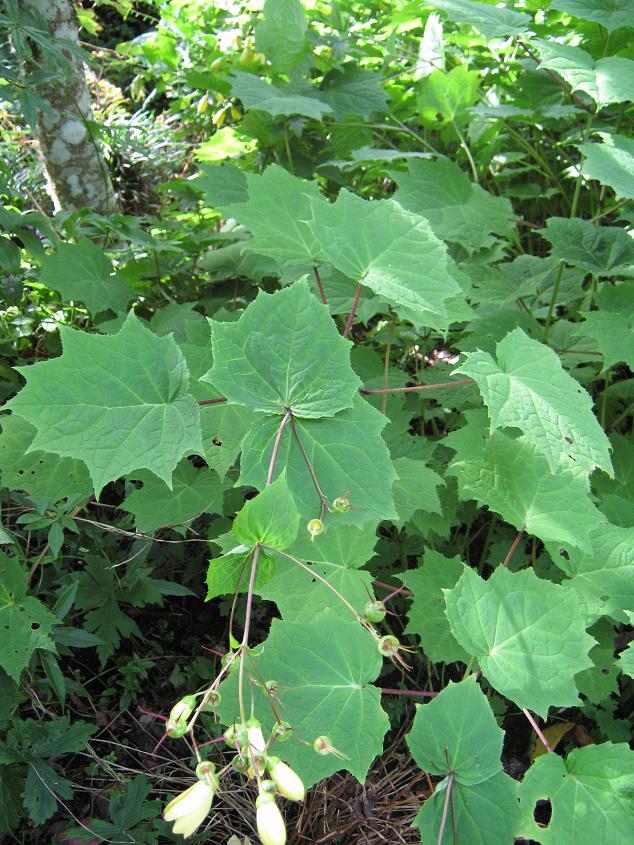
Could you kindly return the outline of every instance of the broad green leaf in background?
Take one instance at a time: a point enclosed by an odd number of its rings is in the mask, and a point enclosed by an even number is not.
[[[312,230],[311,220],[313,207],[317,206],[328,211],[331,207],[320,193],[317,182],[300,179],[274,163],[261,174],[248,174],[247,179],[249,196],[248,201],[225,207],[225,211],[249,229],[253,237],[245,246],[249,250],[264,256],[269,256],[282,264],[294,264],[311,265],[319,263],[322,252],[318,237]]]
[[[76,244],[59,242],[56,252],[42,257],[41,283],[59,292],[65,301],[83,301],[93,317],[99,313],[109,310],[116,312],[123,312],[136,293],[131,287],[113,272],[112,264],[105,254],[97,245],[86,239],[81,239]]]
[[[201,333],[206,329],[208,342],[209,332],[205,318],[202,314],[195,310],[196,302],[179,303],[175,302],[169,302],[154,313],[149,324],[152,331],[159,336],[164,337],[171,333],[178,344],[186,343],[190,332],[196,332],[196,326]]]
[[[197,469],[188,459],[183,459],[174,470],[171,491],[165,482],[150,473],[133,473],[134,480],[143,482],[142,488],[134,490],[130,493],[121,505],[122,509],[134,514],[136,529],[141,532],[151,532],[161,527],[171,525],[179,525],[189,522],[202,513],[222,513],[223,499],[223,491],[220,479],[215,471],[205,467]]]
[[[622,227],[599,226],[579,218],[550,217],[546,222],[546,227],[539,233],[552,244],[551,256],[558,261],[563,260],[597,277],[617,275],[634,265],[634,241]]]
[[[295,558],[309,565],[342,595],[357,612],[362,614],[366,603],[373,597],[370,572],[360,569],[374,554],[373,549],[377,539],[373,526],[357,528],[332,522],[324,532],[311,541],[309,533],[301,527],[296,541],[288,550]],[[275,574],[258,592],[263,598],[275,602],[283,618],[289,621],[301,621],[326,608],[331,608],[333,613],[347,621],[354,619],[350,609],[344,605],[336,594],[299,565],[277,554]]]
[[[35,428],[27,421],[16,415],[5,415],[1,417],[2,429],[0,436],[0,461],[2,485],[12,490],[23,490],[30,495],[41,496],[52,502],[70,496],[89,497],[92,491],[92,484],[85,464],[80,461],[37,450],[28,452],[36,433]]]
[[[27,666],[34,651],[39,648],[55,652],[55,647],[50,635],[52,628],[61,621],[51,614],[43,603],[35,597],[27,595],[27,573],[17,560],[0,551],[0,665],[15,682],[19,683],[21,672]]]
[[[596,133],[601,139],[601,143],[588,143],[578,146],[585,157],[585,161],[582,167],[582,174],[589,179],[595,179],[613,189],[617,197],[627,199],[634,199],[634,140],[622,135],[600,132]]]
[[[416,706],[416,712],[412,728],[407,737],[407,744],[419,768],[432,774],[446,776],[453,771],[456,782],[470,786],[490,779],[502,770],[501,757],[504,734],[497,723],[486,696],[478,685],[474,674],[459,683],[451,682],[429,703]]]
[[[313,203],[314,220],[312,230],[326,257],[344,274],[357,282],[362,283],[395,305],[406,307],[422,325],[433,324],[447,317],[446,302],[452,297],[460,295],[461,289],[449,271],[449,262],[445,246],[435,237],[425,219],[404,209],[393,200],[368,201],[342,189],[336,202],[330,206]]]
[[[567,82],[572,91],[582,91],[594,100],[600,108],[613,103],[629,102],[634,98],[634,60],[612,56],[594,60],[590,54],[581,48],[559,43],[554,40],[545,41],[540,39],[535,39],[530,43],[535,46],[541,60],[539,67],[555,71]]]
[[[248,546],[259,544],[267,545],[277,549],[284,550],[293,543],[297,536],[299,525],[299,515],[284,476],[280,475],[277,479],[254,498],[247,501],[237,515],[233,523],[232,530],[238,541]]]
[[[223,209],[230,205],[236,205],[248,201],[248,191],[247,174],[235,165],[227,162],[218,165],[206,164],[200,165],[200,173],[193,183],[194,187],[202,191],[206,202],[214,208]]]
[[[631,641],[625,650],[620,653],[617,663],[619,670],[630,677],[634,679],[634,641]],[[627,615],[630,624],[634,624],[634,612],[629,612]]]
[[[299,115],[321,121],[324,115],[331,115],[334,111],[327,103],[320,101],[317,97],[288,93],[272,84],[266,82],[257,76],[236,70],[233,74],[232,94],[240,99],[245,109],[255,109],[267,112],[274,118],[295,115]]]
[[[370,520],[397,518],[391,492],[395,474],[381,431],[386,423],[386,418],[358,396],[352,409],[341,411],[334,417],[315,420],[299,419],[295,421],[296,429],[323,493],[331,503],[335,497],[347,495],[352,507],[347,513],[325,513],[326,529],[331,522],[360,525]],[[279,467],[285,466],[288,485],[303,518],[319,517],[321,504],[306,463],[290,425],[286,425],[278,455]],[[264,489],[271,454],[278,427],[278,419],[264,419],[255,424],[244,439],[239,484]]]
[[[459,557],[448,558],[433,549],[427,548],[424,553],[423,562],[420,567],[398,576],[413,594],[412,603],[408,611],[408,622],[406,633],[419,635],[421,647],[427,657],[434,662],[450,663],[456,661],[467,662],[470,656],[458,643],[452,633],[445,611],[446,604],[443,590],[454,587],[463,573],[464,568]]]
[[[625,611],[634,609],[634,528],[624,528],[611,525],[592,526],[590,535],[591,547],[586,550],[567,546],[565,556],[554,548],[551,553],[556,565],[566,573],[570,580],[566,582],[577,593],[583,614],[589,624],[604,616],[608,616],[620,622],[627,622]]]
[[[347,769],[363,782],[373,760],[382,751],[383,737],[390,723],[380,704],[380,690],[370,683],[379,675],[382,660],[372,636],[358,623],[345,621],[331,610],[327,609],[311,617],[311,624],[274,620],[268,638],[245,666],[247,673],[257,668],[257,678],[274,679],[279,688],[278,698],[284,718],[294,729],[297,739],[273,744],[272,752],[288,762],[302,778],[307,788],[338,770]],[[231,724],[239,713],[237,698],[237,671],[221,685],[222,701],[218,711],[224,724]],[[256,715],[268,730],[275,721],[268,698],[254,685]],[[346,755],[348,759],[340,759],[332,754],[323,756],[315,753],[311,745],[318,736],[327,736],[333,746]]]
[[[418,510],[428,513],[441,513],[441,508],[436,488],[443,486],[445,482],[438,474],[429,468],[421,461],[405,457],[400,457],[392,461],[398,477],[393,488],[395,505],[399,518],[396,524],[402,526]]]
[[[539,840],[542,845],[560,845],[565,842],[577,845],[595,845],[599,843],[628,843],[631,838],[631,823],[634,810],[634,753],[626,743],[616,744],[610,742],[573,749],[565,759],[553,753],[540,756],[527,772],[519,789],[522,818],[521,835]],[[537,800],[549,800],[553,813],[546,828],[536,825],[533,815]]]
[[[8,405],[38,429],[31,447],[86,462],[98,496],[106,483],[134,470],[147,469],[170,485],[173,468],[185,454],[202,452],[198,405],[187,393],[188,374],[184,359],[172,337],[159,338],[143,326],[131,311],[121,330],[115,336],[98,336],[61,327],[63,354],[59,357],[20,369],[28,383]]]
[[[573,676],[593,664],[587,653],[595,642],[585,631],[585,624],[576,594],[569,588],[538,578],[531,569],[513,573],[500,565],[486,582],[473,570],[466,567],[454,589],[445,590],[446,612],[453,635],[467,651],[477,657],[483,674],[495,689],[520,707],[531,709],[546,718],[550,706],[576,706],[580,699]]]
[[[622,27],[634,27],[634,0],[553,0],[551,7],[568,13],[581,19],[596,22],[606,29],[610,33]]]
[[[547,459],[540,455],[531,444],[521,439],[514,440],[497,431],[486,444],[483,456],[453,461],[447,473],[457,477],[462,499],[473,498],[498,513],[518,530],[525,530],[546,542],[567,543],[589,551],[591,545],[591,532],[605,519],[590,500],[586,473],[579,468],[561,469],[554,473],[549,468]]]
[[[576,326],[575,334],[580,337],[586,337],[597,342],[597,346],[603,357],[603,373],[619,363],[625,363],[630,369],[634,371],[634,314],[627,315],[600,311],[583,312],[584,321]]]
[[[450,835],[454,825],[458,836],[457,841],[475,845],[512,845],[519,829],[518,782],[503,772],[499,772],[494,777],[473,786],[468,786],[455,782],[453,798],[449,797],[449,812],[444,825],[445,835]],[[447,798],[448,779],[445,779],[424,803],[416,819],[416,825],[419,829],[424,842],[434,843],[438,841]]]
[[[226,404],[207,407],[201,410],[201,426],[205,460],[210,468],[214,469],[223,480],[226,476],[229,470],[234,464],[241,450],[242,441],[256,419],[256,413],[251,409],[243,406]]]
[[[480,70],[469,70],[466,64],[459,64],[448,72],[436,70],[419,82],[420,88],[418,103],[422,121],[430,126],[456,123],[458,119],[463,120],[468,111],[480,98],[479,88],[480,78]]]
[[[529,15],[498,5],[492,5],[488,3],[473,2],[469,0],[429,0],[428,5],[443,11],[450,20],[456,23],[470,25],[479,31],[486,39],[501,38],[518,35],[525,31],[531,25],[531,19]]]
[[[352,406],[361,383],[350,365],[350,342],[341,337],[325,306],[314,297],[305,282],[298,282],[273,294],[259,293],[237,322],[212,322],[213,368],[202,379],[211,383],[231,401],[270,414],[283,414],[286,409],[292,408],[294,416],[309,418],[333,416],[339,411]]]
[[[255,27],[255,46],[257,51],[265,54],[270,59],[275,75],[284,74],[291,70],[308,55],[310,49],[307,34],[308,29],[303,6],[299,0],[266,0],[261,17]]]
[[[619,672],[614,656],[615,648],[615,630],[613,624],[607,619],[601,619],[587,631],[598,643],[588,652],[593,664],[590,668],[584,670],[575,676],[575,683],[581,694],[590,702],[600,704],[609,699],[612,694],[619,694],[618,676]]]
[[[333,69],[325,76],[319,92],[319,99],[332,107],[334,119],[342,121],[349,120],[351,116],[357,116],[368,121],[373,115],[386,113],[388,103],[388,96],[381,86],[382,77],[367,68],[361,67],[355,62],[350,62]]]
[[[240,545],[222,555],[211,560],[209,564],[206,580],[208,590],[206,601],[225,595],[234,595],[239,592],[247,592],[249,583],[253,552],[253,548]],[[261,551],[258,558],[254,584],[255,591],[259,592],[263,586],[272,578],[276,570],[276,562],[271,555]]]
[[[467,360],[454,371],[472,378],[476,381],[489,411],[492,429],[511,427],[520,429],[527,440],[546,456],[552,470],[573,463],[589,472],[598,467],[611,474],[609,442],[593,412],[591,398],[572,377],[565,372],[556,353],[548,347],[530,338],[518,327],[497,344],[497,361],[486,352],[478,351],[466,355]]]
[[[409,161],[408,172],[390,172],[391,178],[399,185],[395,200],[405,208],[426,218],[429,222],[435,235],[440,239],[461,245],[469,252],[477,251],[490,244],[492,233],[509,235],[513,210],[508,198],[493,196],[478,185],[471,183],[469,179],[454,162],[444,157],[431,161]]]

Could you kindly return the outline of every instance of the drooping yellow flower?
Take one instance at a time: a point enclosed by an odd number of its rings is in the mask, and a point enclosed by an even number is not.
[[[271,756],[267,758],[267,766],[271,778],[280,794],[289,799],[295,801],[302,801],[305,795],[305,788],[301,779],[293,769],[276,757]]]
[[[275,801],[274,796],[268,793],[261,792],[256,801],[256,819],[258,834],[262,845],[285,845],[286,841],[286,827],[281,813]]]
[[[218,784],[218,780],[213,771],[213,766],[205,761],[198,766],[196,772],[199,779],[187,789],[174,798],[165,808],[163,814],[164,819],[169,822],[174,822],[173,833],[182,835],[186,838],[194,834],[209,813]]]

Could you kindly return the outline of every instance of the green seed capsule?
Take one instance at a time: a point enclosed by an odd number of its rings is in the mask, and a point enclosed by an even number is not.
[[[385,619],[386,613],[385,605],[380,601],[371,601],[366,604],[364,610],[364,615],[367,620],[372,623],[380,623]]]

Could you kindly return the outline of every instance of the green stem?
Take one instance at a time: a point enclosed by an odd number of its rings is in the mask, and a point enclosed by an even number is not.
[[[564,262],[560,261],[551,299],[548,313],[543,335],[543,344],[547,343],[548,336],[550,329],[558,295],[564,267]]]

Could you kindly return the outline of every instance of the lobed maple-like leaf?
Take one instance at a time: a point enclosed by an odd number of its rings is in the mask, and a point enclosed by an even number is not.
[[[351,367],[349,355],[351,343],[340,335],[326,308],[311,293],[305,281],[297,283],[274,294],[259,293],[237,322],[212,322],[213,367],[202,379],[210,382],[232,402],[271,414],[282,414],[290,407],[295,417],[313,418],[334,416],[337,412],[352,406],[361,383]]]
[[[454,588],[445,592],[447,617],[453,634],[464,649],[478,659],[483,675],[495,689],[520,707],[530,709],[545,717],[550,706],[575,706],[580,702],[573,676],[593,664],[587,653],[595,642],[585,631],[585,623],[576,594],[568,586],[560,586],[537,577],[532,569],[513,573],[500,565],[485,582],[475,571],[467,567]]]
[[[545,456],[552,470],[571,462],[590,472],[596,467],[612,472],[608,440],[592,411],[592,400],[576,381],[564,371],[557,355],[548,347],[529,337],[519,328],[507,334],[497,345],[497,361],[489,353],[478,351],[467,354],[465,362],[453,371],[472,378],[476,381],[489,411],[492,430],[505,427],[519,428],[528,440]]]
[[[311,617],[311,623],[274,620],[267,640],[253,652],[244,666],[249,675],[257,670],[256,679],[274,680],[279,690],[277,696],[283,717],[294,729],[290,740],[272,745],[271,752],[288,762],[299,773],[307,788],[340,769],[350,770],[362,783],[374,758],[382,752],[383,738],[389,727],[389,721],[380,704],[380,690],[371,683],[379,675],[382,660],[372,636],[357,622],[344,620],[329,608]],[[239,718],[238,691],[238,674],[236,670],[220,687],[222,701],[218,709],[221,720],[227,725]],[[259,682],[249,686],[247,697],[249,712],[254,695],[254,712],[267,731],[276,723],[268,697],[264,695]],[[320,755],[313,750],[312,743],[319,736],[327,736],[333,746],[347,757],[343,760],[332,754]]]
[[[114,336],[100,336],[61,327],[63,355],[19,370],[28,383],[9,404],[16,413],[30,422],[38,431],[28,451],[40,450],[82,460],[88,467],[97,495],[107,483],[135,470],[147,469],[170,485],[173,470],[181,458],[191,452],[202,453],[198,405],[187,392],[189,376],[183,356],[172,337],[160,338],[145,328],[132,311],[120,331]]]

